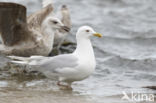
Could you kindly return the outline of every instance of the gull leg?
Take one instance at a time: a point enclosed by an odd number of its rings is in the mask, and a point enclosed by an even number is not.
[[[60,83],[62,82],[58,81],[57,84],[60,88],[60,89],[65,90],[72,90],[71,83],[68,83],[68,85],[64,85]]]
[[[62,82],[58,81],[57,84],[58,86],[67,87],[69,85],[64,85],[60,83]]]
[[[59,80],[57,83],[58,86],[61,86],[61,84]]]
[[[67,88],[71,90],[72,90],[71,83],[72,82],[68,83]]]

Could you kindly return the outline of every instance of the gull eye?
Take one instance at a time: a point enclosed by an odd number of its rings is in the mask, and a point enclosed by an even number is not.
[[[57,21],[53,21],[54,25],[55,24],[59,23]]]
[[[86,32],[90,32],[90,30],[86,30]]]

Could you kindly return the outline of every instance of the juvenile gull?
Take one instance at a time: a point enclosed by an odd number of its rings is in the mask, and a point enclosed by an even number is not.
[[[53,16],[59,18],[65,26],[66,26],[70,29],[71,29],[71,25],[70,12],[67,6],[66,5],[62,5],[61,9],[57,10],[57,13],[53,13],[53,12],[48,16]],[[64,41],[67,35],[69,35],[69,32],[66,31],[62,29],[60,29],[55,32],[54,43],[54,47],[56,47],[56,49],[59,49],[60,47]],[[42,0],[42,6],[45,7],[48,5],[53,3],[55,1],[53,0]]]
[[[90,39],[91,35],[92,36],[102,37],[102,35],[98,33],[95,32],[91,27],[87,26],[83,26],[79,28],[76,34],[77,46],[76,50],[73,53],[69,54],[64,54],[52,57],[35,56],[31,56],[30,58],[19,57],[15,56],[10,56],[8,57],[17,61],[12,61],[12,63],[22,64],[27,65],[31,65],[34,70],[42,72],[44,75],[51,79],[52,79],[55,77],[58,81],[58,83],[56,83],[60,86],[63,86],[67,88],[71,88],[71,83],[75,81],[79,81],[84,79],[91,75],[95,69],[96,65],[96,63],[93,48]],[[63,85],[62,82],[68,83],[66,84],[68,85]]]
[[[16,26],[13,26],[14,33],[13,38],[14,38],[12,41],[16,41],[14,39],[17,39],[19,40],[15,42],[11,42],[13,43],[9,45],[5,45],[12,40],[8,39],[10,38],[8,37],[13,35],[7,35],[8,38],[1,38],[2,42],[2,43],[0,46],[0,53],[3,54],[8,55],[27,56],[36,55],[49,56],[47,55],[51,52],[53,45],[55,32],[60,29],[62,29],[66,31],[69,31],[68,27],[64,26],[64,25],[58,18],[54,17],[50,17],[48,16],[53,10],[53,9],[52,5],[49,5],[47,6],[41,10],[40,10],[35,14],[37,15],[32,15],[29,19],[27,23],[25,23],[18,21],[17,22]],[[1,35],[6,35],[7,34],[1,33]],[[18,36],[18,35],[22,35],[23,36]],[[0,36],[2,37],[4,36]]]
[[[67,31],[61,28],[55,31],[54,41],[54,45],[58,50],[59,48],[63,42],[65,38],[67,35],[68,33],[69,35],[69,31],[71,28],[71,24],[70,13],[68,7],[66,5],[62,5],[61,10],[57,11],[57,13],[51,12],[53,11],[47,11],[49,12],[42,10],[41,8],[40,13],[39,15],[38,12],[36,12],[32,14],[27,18],[28,20],[28,24],[32,24],[33,22],[33,26],[35,25],[36,27],[41,25],[40,23],[40,19],[38,21],[38,17],[39,18],[43,18],[44,21],[45,17],[55,17],[60,19],[63,24],[67,27],[68,27],[69,30]],[[53,0],[42,0],[42,3],[43,9],[48,6],[52,6],[53,2]],[[43,15],[47,13],[46,12],[49,14],[47,15]],[[34,25],[34,20],[36,21]]]
[[[64,25],[68,27],[70,30],[72,26],[71,25],[70,13],[68,7],[66,5],[62,5],[61,10],[57,12],[56,17],[59,18],[60,18],[60,19]],[[70,33],[62,29],[60,29],[55,32],[54,43],[54,47],[56,47],[56,49],[59,49],[67,36],[67,35],[71,34]]]

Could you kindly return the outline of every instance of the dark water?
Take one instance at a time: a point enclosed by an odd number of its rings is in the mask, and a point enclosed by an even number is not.
[[[97,38],[93,38],[92,41],[93,44],[97,62],[97,66],[96,71],[91,77],[83,81],[79,82],[73,84],[73,91],[63,91],[59,90],[53,81],[45,79],[35,79],[31,81],[26,81],[21,78],[20,83],[15,79],[13,80],[3,78],[10,78],[10,75],[5,75],[4,70],[0,75],[1,80],[0,83],[0,103],[9,103],[11,99],[13,103],[27,103],[24,101],[28,101],[30,103],[46,103],[50,102],[57,103],[61,102],[74,103],[106,103],[127,102],[120,99],[122,96],[122,91],[126,91],[128,93],[134,92],[138,93],[156,93],[156,91],[148,89],[141,87],[147,86],[156,85],[156,5],[156,0],[55,0],[55,7],[58,8],[63,4],[67,4],[70,9],[73,26],[71,34],[67,38],[75,43],[75,34],[78,27],[84,25],[89,25],[93,27],[96,31],[101,33],[105,36],[101,39]],[[28,11],[28,15],[32,13],[41,8],[41,0],[0,0],[1,1],[12,1],[21,3],[27,6]]]

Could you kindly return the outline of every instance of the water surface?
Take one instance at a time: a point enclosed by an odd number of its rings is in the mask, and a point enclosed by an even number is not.
[[[49,80],[45,78],[38,77],[38,75],[32,76],[33,77],[27,75],[23,76],[16,75],[12,76],[8,70],[4,69],[0,73],[0,103],[51,103],[58,103],[62,102],[71,103],[75,102],[76,103],[120,103],[122,102],[127,103],[128,101],[121,101],[122,94],[122,90],[128,93],[134,92],[145,93],[156,93],[156,91],[148,89],[141,87],[147,86],[156,85],[156,30],[156,0],[54,0],[55,8],[59,8],[63,4],[67,4],[70,9],[73,26],[71,33],[68,37],[69,41],[75,42],[75,34],[78,27],[84,25],[89,25],[93,27],[96,31],[101,33],[105,36],[101,39],[97,38],[92,38],[92,44],[94,45],[94,49],[96,57],[97,65],[95,73],[90,77],[83,81],[77,82],[73,84],[73,91],[67,91],[59,90],[54,81]],[[22,4],[26,6],[28,11],[28,15],[40,9],[41,7],[41,0],[0,0],[1,1],[8,1],[17,2]],[[0,59],[4,62],[4,57]],[[3,62],[2,62],[0,66],[4,66]]]

